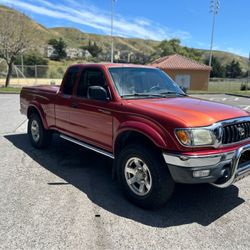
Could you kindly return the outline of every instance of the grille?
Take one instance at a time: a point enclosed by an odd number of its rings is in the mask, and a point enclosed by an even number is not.
[[[243,122],[235,124],[225,125],[223,128],[223,134],[222,143],[224,144],[228,144],[241,141],[246,139],[249,138],[250,138],[250,121],[246,121],[248,122]]]

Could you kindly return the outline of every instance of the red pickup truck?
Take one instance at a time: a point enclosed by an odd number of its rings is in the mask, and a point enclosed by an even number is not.
[[[53,133],[57,132],[64,139],[114,159],[113,172],[126,196],[137,205],[146,208],[153,208],[163,206],[173,193],[175,183],[210,183],[218,187],[227,187],[250,173],[250,114],[245,111],[229,106],[187,96],[169,76],[159,69],[145,66],[116,64],[80,64],[69,67],[63,79],[61,86],[48,86],[26,87],[22,89],[20,98],[21,112],[28,117],[28,134],[32,145],[36,148],[43,148],[49,145]]]

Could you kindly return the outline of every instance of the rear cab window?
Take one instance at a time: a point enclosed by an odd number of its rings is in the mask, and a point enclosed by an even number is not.
[[[67,72],[65,77],[64,82],[62,93],[66,95],[72,95],[74,87],[77,81],[77,76],[79,72],[79,67],[71,67]]]

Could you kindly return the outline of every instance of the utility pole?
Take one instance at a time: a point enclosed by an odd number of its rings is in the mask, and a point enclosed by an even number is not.
[[[250,53],[249,51],[248,65],[248,76],[247,81],[249,84],[250,80]]]
[[[111,0],[111,63],[113,63],[114,59],[114,41],[113,36],[114,20],[114,7],[116,0]]]
[[[218,14],[220,5],[220,1],[218,0],[211,0],[210,5],[210,12],[213,16],[212,25],[211,40],[210,47],[209,64],[210,68],[212,64],[213,45],[214,37],[215,21],[216,15]]]

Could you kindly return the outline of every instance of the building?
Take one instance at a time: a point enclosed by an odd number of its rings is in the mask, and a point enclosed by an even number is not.
[[[47,58],[50,58],[56,56],[55,50],[52,45],[49,45],[45,47],[45,54]]]
[[[92,56],[88,50],[85,50],[77,48],[66,48],[66,53],[68,58],[72,59],[83,58],[88,58]]]
[[[88,50],[85,50],[77,48],[66,48],[65,53],[66,51],[67,58],[72,59],[83,58],[88,59],[86,58],[92,57],[92,56]],[[45,47],[45,56],[48,58],[53,58],[57,57],[57,54],[53,46],[51,45],[49,45]]]
[[[177,54],[173,54],[175,55],[166,56],[156,60],[150,65],[161,69],[164,71],[183,88],[193,90],[208,90],[208,84],[209,80],[210,72],[212,68],[204,64],[198,62]]]

